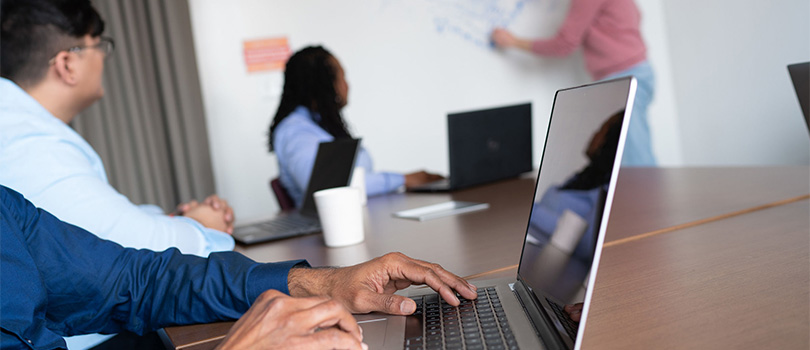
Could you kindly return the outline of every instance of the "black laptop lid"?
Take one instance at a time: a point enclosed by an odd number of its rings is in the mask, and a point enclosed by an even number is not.
[[[810,128],[810,62],[805,62],[789,65],[788,69],[797,95],[801,109],[804,115],[809,130]]]
[[[349,186],[360,139],[343,139],[335,141],[320,143],[300,213],[306,215],[317,217],[317,211],[313,196],[314,193],[320,190],[345,186]]]
[[[605,223],[603,214],[609,211],[609,203],[621,160],[619,148],[624,146],[628,112],[633,99],[628,96],[635,91],[635,83],[630,77],[558,91],[555,98],[537,180],[536,189],[518,272],[518,276],[538,299],[547,298],[559,304],[573,304],[583,302],[585,298],[587,281],[599,242],[600,229]],[[551,242],[554,235],[572,235],[579,238],[572,251],[567,252]]]
[[[459,113],[448,114],[449,165],[450,183],[453,188],[460,188],[513,177],[532,170],[532,112],[531,103]]]

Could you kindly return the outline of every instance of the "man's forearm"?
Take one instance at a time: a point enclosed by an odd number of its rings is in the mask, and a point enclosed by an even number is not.
[[[288,287],[290,296],[297,297],[324,296],[329,294],[329,286],[335,286],[334,279],[336,274],[337,268],[331,267],[307,268],[299,268],[297,267],[290,270],[288,277]]]

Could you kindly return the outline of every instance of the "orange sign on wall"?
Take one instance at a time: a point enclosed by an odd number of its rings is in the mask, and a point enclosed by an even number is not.
[[[287,60],[291,54],[287,38],[284,37],[280,38],[274,38],[244,41],[244,56],[248,72],[271,71],[283,70]]]

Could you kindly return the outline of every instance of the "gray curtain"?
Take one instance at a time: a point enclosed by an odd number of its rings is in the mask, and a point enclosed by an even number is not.
[[[106,96],[75,119],[72,125],[95,149],[103,160],[111,185],[137,204],[155,204],[170,212],[177,204],[193,199],[201,199],[214,192],[213,175],[191,28],[190,15],[187,0],[100,0],[93,3],[106,22],[105,34],[115,39],[115,53],[105,61],[104,83]]]

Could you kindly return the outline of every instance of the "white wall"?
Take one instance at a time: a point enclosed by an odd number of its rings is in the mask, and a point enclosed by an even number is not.
[[[521,52],[498,52],[481,44],[488,29],[455,13],[459,9],[447,8],[452,1],[408,0],[237,0],[226,2],[215,0],[190,0],[191,15],[209,131],[217,192],[231,202],[241,222],[257,220],[269,216],[277,207],[266,182],[278,174],[275,158],[266,151],[266,131],[278,102],[283,77],[280,72],[247,74],[242,55],[243,40],[282,36],[288,36],[293,50],[312,44],[323,44],[342,61],[350,86],[349,106],[343,112],[354,134],[363,138],[364,145],[371,153],[378,169],[404,172],[420,169],[447,173],[446,113],[529,101],[533,102],[535,162],[539,160],[554,91],[588,82],[581,55],[577,53],[566,59],[540,58]],[[655,150],[662,165],[675,166],[682,164],[679,130],[664,8],[660,0],[638,0],[644,19],[642,29],[649,47],[649,57],[656,70],[658,82],[656,97],[650,111]],[[508,23],[511,30],[529,36],[548,36],[553,34],[567,12],[568,0],[492,0],[492,3],[526,3],[522,13]],[[474,7],[481,2],[457,0],[461,5]],[[443,31],[437,30],[437,23],[444,23]]]
[[[648,51],[648,59],[652,66],[655,73],[656,85],[654,98],[649,108],[648,115],[652,135],[653,150],[659,166],[668,167],[675,167],[683,165],[683,159],[681,141],[681,129],[673,82],[672,65],[670,57],[669,39],[667,31],[665,11],[661,0],[635,0],[642,14],[641,28]]]
[[[810,0],[747,1],[731,0],[678,0],[664,2],[669,38],[672,67],[682,132],[683,157],[686,165],[735,165],[808,164],[810,160],[810,143],[794,90],[786,68],[787,64],[810,60]]]

